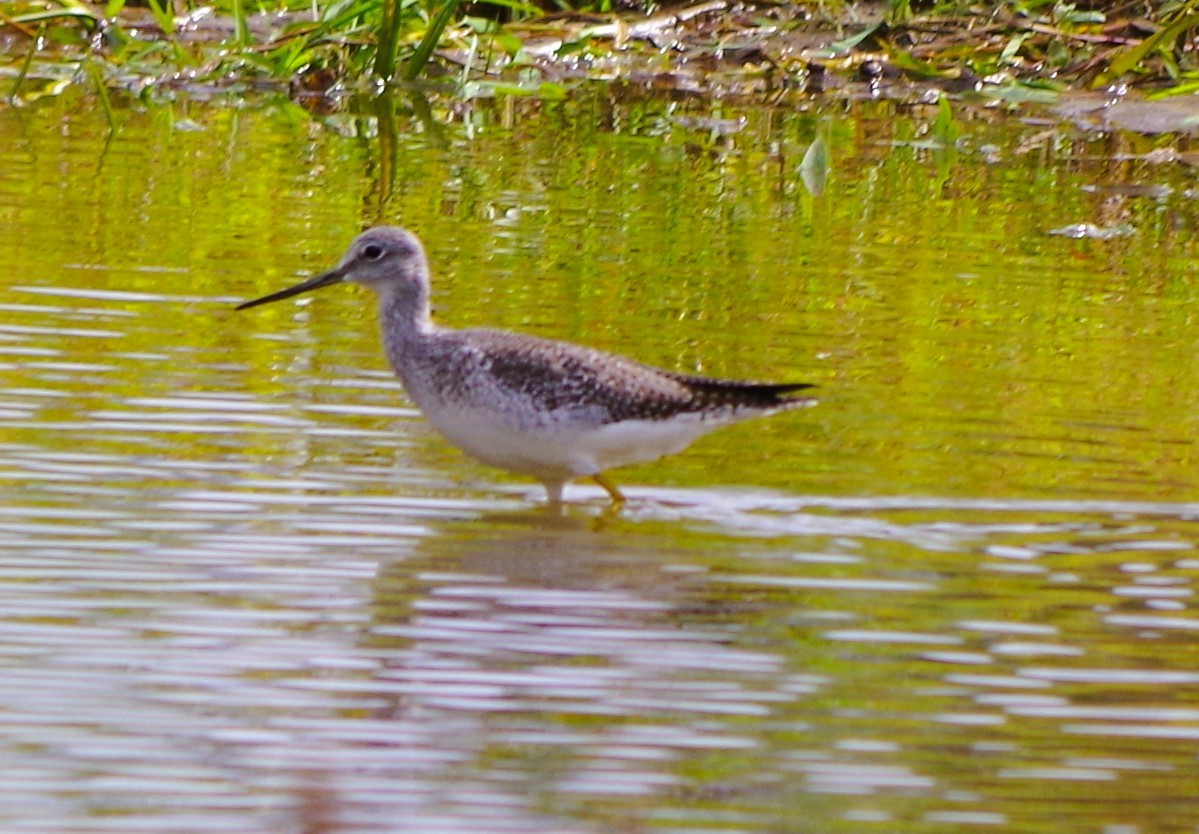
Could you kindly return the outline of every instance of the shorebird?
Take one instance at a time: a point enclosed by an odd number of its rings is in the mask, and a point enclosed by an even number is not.
[[[364,284],[376,293],[384,351],[406,391],[434,428],[460,449],[489,465],[534,477],[545,486],[550,504],[560,504],[567,482],[589,476],[607,492],[616,508],[625,501],[623,494],[605,473],[610,469],[679,452],[703,434],[741,420],[814,404],[815,400],[794,395],[813,386],[806,383],[763,383],[710,378],[658,369],[617,355],[571,343],[493,329],[454,329],[436,326],[430,317],[430,274],[422,245],[415,235],[400,227],[382,226],[367,230],[355,238],[336,267],[293,286],[236,306],[243,310],[341,282]]]

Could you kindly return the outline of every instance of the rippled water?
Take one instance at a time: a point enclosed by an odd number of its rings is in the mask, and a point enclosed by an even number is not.
[[[7,832],[220,832],[1003,831],[1192,832],[1199,826],[1199,618],[1195,617],[1199,491],[1192,452],[1198,391],[1193,329],[1195,209],[1186,172],[1131,159],[1149,148],[1135,135],[1086,136],[1063,124],[962,111],[963,148],[949,161],[918,145],[933,114],[874,102],[795,112],[579,97],[566,105],[483,108],[434,126],[402,114],[391,157],[368,116],[321,123],[281,105],[236,112],[215,106],[129,113],[107,146],[93,106],[63,99],[0,116],[0,722],[0,826]],[[471,463],[429,432],[379,358],[369,303],[350,289],[236,315],[230,305],[333,263],[354,231],[381,218],[413,225],[429,243],[441,319],[574,338],[680,369],[819,382],[819,407],[715,434],[682,456],[617,475],[633,500],[621,517],[605,516],[599,489],[580,485],[564,517],[544,511],[540,487]],[[834,165],[828,192],[815,200],[799,184],[798,159],[818,131],[828,136]],[[1052,227],[1121,221],[1137,233],[1101,243],[1051,237]],[[747,125],[731,138],[692,125],[719,114]],[[1117,184],[1155,185],[1153,198],[1122,196]]]

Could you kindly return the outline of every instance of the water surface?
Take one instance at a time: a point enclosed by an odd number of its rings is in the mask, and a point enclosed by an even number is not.
[[[1199,503],[1193,444],[1199,410],[1193,312],[1196,213],[1189,170],[1144,155],[1174,138],[1085,132],[1046,113],[957,109],[962,141],[953,151],[929,144],[936,109],[885,102],[815,103],[803,110],[647,99],[582,90],[565,103],[516,102],[376,111],[316,117],[279,102],[237,109],[192,103],[119,111],[121,131],[106,140],[104,114],[71,94],[0,115],[0,756],[0,824],[9,832],[730,831],[1194,831],[1199,822],[1199,673],[1194,609]],[[347,287],[240,314],[231,305],[331,265],[358,229],[383,220],[411,226],[428,243],[441,322],[506,327],[589,343],[682,371],[819,383],[820,406],[714,434],[681,456],[617,473],[632,502],[619,518],[605,516],[599,488],[578,485],[565,517],[544,512],[540,487],[468,461],[427,429],[381,360],[367,294]],[[825,193],[813,198],[799,177],[804,150],[821,135],[833,164]],[[1132,232],[1101,241],[1048,234],[1079,222]]]

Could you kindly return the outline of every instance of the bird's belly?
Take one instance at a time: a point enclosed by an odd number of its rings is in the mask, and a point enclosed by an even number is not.
[[[680,451],[700,436],[720,426],[720,421],[704,421],[693,415],[665,420],[630,420],[600,425],[576,424],[567,419],[522,426],[503,419],[482,419],[478,413],[444,411],[429,418],[433,427],[459,448],[487,464],[512,471],[553,479],[593,475],[614,467],[651,460]]]
[[[723,425],[722,421],[702,419],[699,415],[687,414],[665,419],[647,420],[627,420],[605,425],[578,439],[578,447],[586,451],[589,459],[593,460],[598,471],[638,462],[645,462],[682,451],[699,437]]]
[[[519,425],[496,415],[481,415],[477,413],[443,411],[435,415],[428,415],[432,426],[458,448],[485,463],[500,468],[541,477],[558,479],[586,473],[576,472],[572,462],[574,455],[573,441],[577,433],[555,425]]]

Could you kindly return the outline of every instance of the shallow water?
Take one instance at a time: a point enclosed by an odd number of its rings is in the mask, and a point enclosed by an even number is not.
[[[1199,490],[1192,446],[1199,409],[1193,316],[1196,211],[1189,169],[1142,158],[1178,139],[1083,131],[1046,113],[957,109],[962,141],[952,152],[929,145],[935,109],[876,102],[814,104],[805,111],[618,98],[582,90],[564,104],[511,101],[419,118],[413,105],[320,119],[279,102],[239,110],[217,104],[122,110],[114,138],[93,103],[65,96],[0,115],[0,757],[0,825],[6,832],[729,831],[1194,831],[1199,825],[1199,618],[1195,617]],[[820,406],[713,434],[679,457],[617,473],[632,502],[618,519],[605,515],[598,487],[574,486],[565,517],[544,511],[540,487],[468,461],[429,431],[384,366],[366,294],[345,288],[240,314],[231,305],[333,264],[354,232],[381,219],[414,227],[429,246],[439,319],[574,339],[684,371],[818,382]],[[817,134],[829,142],[832,175],[818,199],[803,188],[799,160]],[[1048,232],[1081,222],[1133,231],[1107,240],[1071,239]]]

